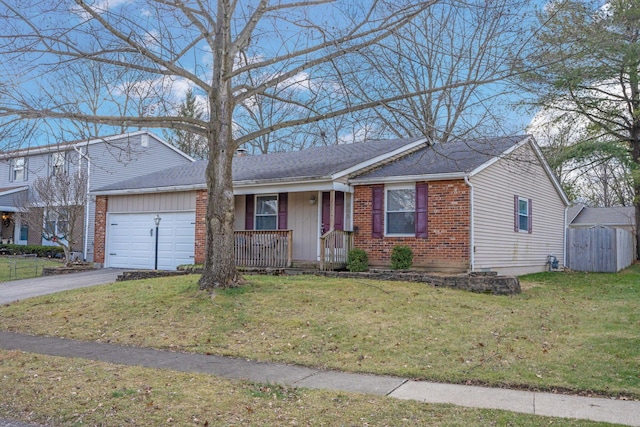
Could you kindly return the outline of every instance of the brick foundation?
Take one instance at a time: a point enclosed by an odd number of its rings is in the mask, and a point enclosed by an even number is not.
[[[463,180],[449,180],[428,182],[428,231],[427,238],[404,237],[394,237],[372,238],[372,185],[356,186],[354,192],[354,211],[355,247],[366,250],[371,266],[389,266],[391,253],[395,245],[407,245],[413,250],[414,258],[413,268],[421,268],[442,271],[468,271],[470,267],[470,190]]]

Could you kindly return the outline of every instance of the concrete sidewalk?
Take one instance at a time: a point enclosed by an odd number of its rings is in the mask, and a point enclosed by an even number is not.
[[[0,331],[0,349],[17,350],[54,356],[75,357],[112,363],[208,374],[231,379],[237,379],[307,388],[364,393],[432,403],[447,403],[469,407],[497,409],[538,415],[592,420],[640,427],[640,402],[609,399],[581,397],[556,394],[412,381],[404,378],[347,373],[271,363],[261,363],[232,358],[173,352],[92,342],[84,342],[57,338],[39,337]]]

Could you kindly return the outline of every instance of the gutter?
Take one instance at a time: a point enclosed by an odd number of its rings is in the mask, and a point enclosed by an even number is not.
[[[468,175],[460,172],[454,172],[452,173],[447,173],[427,175],[409,175],[386,177],[381,177],[359,178],[349,180],[349,184],[356,185],[368,184],[387,183],[405,182],[416,181],[434,181],[458,179],[466,179]]]
[[[464,175],[464,180],[466,184],[470,189],[470,268],[471,272],[475,272],[475,241],[474,236],[475,232],[474,221],[474,186],[470,183],[468,175]]]

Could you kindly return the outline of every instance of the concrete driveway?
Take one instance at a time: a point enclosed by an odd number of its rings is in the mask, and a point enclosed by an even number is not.
[[[111,283],[115,282],[117,276],[126,270],[120,269],[98,269],[84,272],[58,275],[19,280],[0,283],[0,304],[5,304],[32,297],[54,293],[66,290]]]

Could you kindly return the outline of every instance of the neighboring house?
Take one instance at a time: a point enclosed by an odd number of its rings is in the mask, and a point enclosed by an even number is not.
[[[193,159],[146,130],[131,133],[45,146],[32,147],[0,154],[0,213],[2,220],[0,231],[3,243],[54,245],[42,238],[42,229],[30,229],[20,222],[18,213],[25,194],[38,178],[45,178],[59,171],[72,175],[82,170],[88,178],[88,191],[116,182],[173,166],[192,164]],[[81,251],[86,261],[93,261],[94,247],[94,239],[95,197],[89,197],[84,213],[80,243],[72,249]],[[47,226],[52,227],[64,226],[55,218],[47,218]]]
[[[554,254],[562,261],[564,257],[565,211],[568,201],[530,135],[429,146],[424,138],[388,140],[312,148],[304,151],[235,157],[233,167],[235,203],[236,261],[244,265],[267,265],[287,251],[293,265],[316,265],[325,261],[327,254],[345,253],[351,241],[367,251],[372,266],[389,266],[391,251],[395,245],[408,245],[414,250],[414,267],[451,272],[482,271],[517,274],[546,270],[547,255]],[[170,169],[97,189],[96,246],[95,260],[109,267],[153,268],[154,251],[154,217],[161,217],[157,258],[159,268],[172,269],[181,263],[204,262],[205,214],[207,196],[204,173],[207,162],[196,162],[188,167]]]

